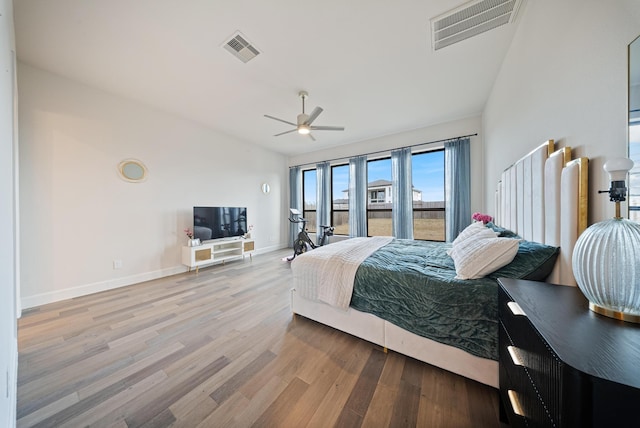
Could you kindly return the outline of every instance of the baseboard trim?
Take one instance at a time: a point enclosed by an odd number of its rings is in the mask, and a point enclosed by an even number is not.
[[[147,281],[173,275],[187,271],[187,266],[180,265],[173,267],[109,280],[92,283],[55,291],[22,297],[21,301],[23,309],[31,308],[37,306],[82,296]]]
[[[2,386],[0,389],[2,396],[0,396],[0,425],[8,428],[12,428],[16,427],[17,409],[17,384],[18,362],[18,351],[17,338],[12,338],[8,352],[9,357],[8,362],[8,367],[6,367],[6,373],[2,373]]]
[[[189,269],[183,265],[173,267],[124,277],[82,285],[76,287],[28,296],[21,297],[22,310],[63,300],[65,300],[134,284],[186,272]],[[253,253],[257,255],[271,252],[286,248],[286,245],[279,244],[272,246],[259,248]]]
[[[266,247],[262,247],[258,249],[253,253],[255,254],[263,254],[275,251],[282,249],[287,248],[287,244],[276,244],[278,245],[274,245]]]

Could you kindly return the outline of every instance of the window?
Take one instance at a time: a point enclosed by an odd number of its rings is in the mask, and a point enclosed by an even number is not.
[[[384,203],[385,201],[385,190],[370,190],[369,202],[374,203]]]
[[[368,161],[367,166],[368,195],[367,208],[367,220],[368,236],[392,236],[392,228],[391,173],[391,158],[380,159]]]
[[[413,217],[414,240],[445,241],[445,199],[444,184],[445,178],[444,149],[440,149],[412,154]],[[367,224],[368,236],[392,236],[392,186],[391,157],[367,161]],[[335,235],[349,235],[349,164],[331,166],[331,224],[335,229]],[[317,174],[315,169],[303,170],[303,215],[308,221],[307,228],[310,234],[317,232],[316,195]]]
[[[316,232],[316,192],[317,174],[316,169],[303,171],[303,216],[307,221],[307,228],[310,235]]]
[[[629,173],[629,182],[627,186],[629,190],[628,195],[629,219],[633,221],[640,222],[640,120],[636,120],[630,123],[629,132],[629,157],[634,162],[634,166]]]
[[[335,229],[333,234],[340,235],[349,235],[349,201],[348,197],[349,177],[349,164],[341,165],[332,166],[331,171],[332,206],[331,211],[331,224]]]
[[[444,185],[445,178],[444,163],[444,149],[412,154],[413,211],[413,217],[414,239],[437,241],[445,241],[445,208]]]

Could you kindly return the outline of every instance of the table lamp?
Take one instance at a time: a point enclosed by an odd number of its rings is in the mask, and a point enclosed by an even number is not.
[[[631,322],[640,323],[640,224],[622,218],[620,212],[620,203],[626,200],[627,190],[625,181],[627,173],[633,166],[633,161],[626,158],[616,158],[605,162],[604,170],[609,173],[611,181],[610,189],[598,193],[608,193],[611,201],[615,203],[615,218],[596,223],[586,229],[578,239],[574,248],[572,260],[573,271],[579,288],[589,301],[589,307],[592,311],[606,316]]]

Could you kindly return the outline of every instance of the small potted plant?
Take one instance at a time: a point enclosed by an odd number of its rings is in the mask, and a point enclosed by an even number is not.
[[[189,228],[185,228],[184,231],[186,235],[189,239],[188,242],[188,246],[192,247],[200,245],[201,243],[199,238],[194,238],[194,232]]]

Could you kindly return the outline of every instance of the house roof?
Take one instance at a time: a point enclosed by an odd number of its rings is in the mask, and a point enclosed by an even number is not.
[[[388,186],[392,185],[392,182],[388,180],[387,180],[379,179],[381,180],[376,180],[368,183],[368,186],[369,188],[374,187],[381,187]]]
[[[379,180],[375,180],[368,183],[368,188],[377,187],[384,187],[391,186],[392,182],[388,180],[380,179]],[[419,191],[421,190],[417,189],[412,185],[412,190],[415,191]],[[346,189],[341,192],[348,192],[348,189]]]

